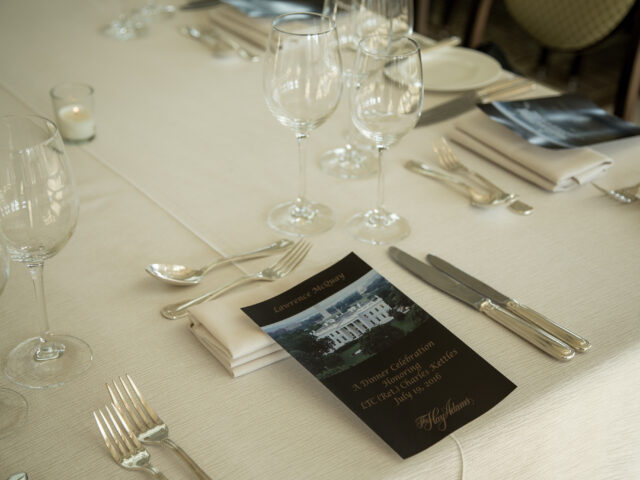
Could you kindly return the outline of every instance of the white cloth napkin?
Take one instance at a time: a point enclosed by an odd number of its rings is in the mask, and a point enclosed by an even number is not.
[[[523,178],[549,191],[557,192],[570,190],[578,186],[592,181],[601,175],[613,164],[613,160],[598,152],[586,147],[569,149],[553,150],[532,145],[507,127],[496,122],[480,111],[475,110],[461,117],[454,124],[455,130],[448,135],[450,139]]]
[[[295,279],[286,281],[282,280],[271,283],[250,284],[214,300],[189,309],[191,331],[205,347],[228,371],[235,378],[289,357],[288,353],[284,350],[268,335],[247,316],[242,312],[241,307],[252,305],[272,297],[295,285]]]

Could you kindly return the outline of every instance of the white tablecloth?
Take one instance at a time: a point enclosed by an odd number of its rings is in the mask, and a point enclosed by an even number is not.
[[[295,196],[297,168],[295,138],[270,115],[262,97],[261,66],[234,59],[216,60],[201,45],[176,33],[179,25],[204,21],[207,12],[179,13],[170,21],[152,25],[147,38],[121,43],[99,35],[99,3],[76,0],[4,0],[0,5],[0,113],[35,112],[50,117],[49,87],[64,81],[82,81],[96,87],[98,134],[91,144],[67,147],[81,195],[81,218],[72,240],[45,268],[46,291],[53,330],[78,335],[93,347],[94,364],[80,379],[60,388],[38,391],[12,386],[3,376],[0,385],[21,391],[31,405],[27,425],[17,434],[0,440],[0,479],[23,469],[36,479],[134,478],[112,463],[89,413],[107,401],[104,382],[129,372],[170,427],[173,438],[216,479],[290,478],[401,479],[458,479],[464,467],[465,479],[616,479],[640,477],[640,381],[640,275],[640,210],[614,203],[589,186],[562,195],[545,192],[461,149],[462,160],[536,207],[532,217],[520,217],[504,209],[478,210],[446,187],[410,173],[400,166],[407,157],[433,163],[430,143],[451,129],[451,122],[415,130],[387,153],[387,206],[408,218],[413,233],[398,246],[417,255],[433,252],[466,269],[592,341],[593,351],[565,364],[554,361],[488,319],[410,276],[387,257],[385,248],[364,245],[350,239],[341,226],[350,215],[374,204],[375,180],[345,181],[326,176],[314,165],[309,166],[309,198],[325,201],[336,211],[337,227],[313,240],[314,248],[302,267],[312,274],[353,250],[519,386],[493,410],[456,432],[461,449],[449,438],[404,461],[292,359],[233,380],[199,344],[183,321],[167,322],[157,311],[162,306],[237,277],[239,267],[227,266],[208,277],[205,286],[187,290],[159,284],[142,271],[147,262],[164,261],[197,265],[220,255],[241,251],[279,237],[263,221],[270,206]],[[37,314],[26,269],[15,263],[8,286],[0,299],[0,351],[4,357],[15,344],[38,331]],[[640,179],[636,142],[629,140],[598,147],[617,162],[601,183],[614,186]],[[344,104],[335,116],[310,136],[310,159],[339,144],[346,115]],[[151,449],[153,461],[171,478],[189,477],[189,473],[170,453]],[[430,94],[424,106],[434,105],[450,96]],[[263,266],[264,259],[241,264],[247,272]]]

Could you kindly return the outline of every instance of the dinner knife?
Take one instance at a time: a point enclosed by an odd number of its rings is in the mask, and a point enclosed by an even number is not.
[[[487,87],[477,91],[471,91],[427,110],[423,111],[417,125],[419,127],[434,124],[455,117],[475,108],[478,103],[487,103],[497,99],[506,95],[514,95],[526,92],[535,86],[533,82],[520,78],[516,78]]]
[[[511,314],[492,302],[490,298],[484,296],[469,288],[433,267],[392,246],[389,250],[390,257],[406,269],[426,282],[481,312],[490,318],[518,335],[522,338],[554,358],[564,361],[571,360],[575,355],[575,351],[569,346],[538,327],[518,317]]]
[[[479,293],[489,298],[496,304],[521,318],[526,321],[532,322],[536,325],[550,334],[566,343],[578,352],[585,352],[591,348],[591,343],[582,337],[559,325],[533,309],[521,304],[516,300],[505,295],[479,280],[454,266],[446,261],[434,255],[429,254],[426,258],[429,263],[454,279]]]

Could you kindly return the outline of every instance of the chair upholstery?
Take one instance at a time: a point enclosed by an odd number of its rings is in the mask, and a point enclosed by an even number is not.
[[[504,0],[507,9],[512,17],[520,26],[524,30],[542,45],[554,50],[571,51],[578,51],[594,45],[606,37],[619,25],[629,12],[636,0]]]

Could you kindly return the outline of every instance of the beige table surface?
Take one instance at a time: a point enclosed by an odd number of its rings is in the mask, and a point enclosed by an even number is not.
[[[261,66],[233,58],[215,59],[201,45],[176,33],[179,25],[206,21],[206,13],[180,13],[168,22],[151,25],[148,37],[121,44],[98,34],[100,1],[3,0],[0,4],[0,114],[34,112],[51,117],[48,89],[63,81],[85,81],[96,89],[98,136],[90,145],[67,147],[80,192],[82,214],[74,237],[45,267],[46,291],[53,330],[82,337],[93,347],[94,364],[81,378],[61,388],[39,391],[13,385],[2,376],[0,386],[17,389],[30,403],[28,422],[18,434],[0,440],[0,479],[16,471],[28,471],[33,479],[143,478],[118,468],[107,454],[89,412],[107,401],[104,383],[128,371],[170,427],[173,438],[216,479],[396,479],[459,479],[498,479],[627,479],[640,477],[640,372],[640,254],[640,212],[636,205],[616,205],[588,185],[565,194],[550,194],[460,149],[461,159],[536,207],[532,217],[519,217],[505,209],[477,210],[454,191],[408,172],[400,166],[407,157],[433,162],[429,144],[452,128],[450,122],[413,131],[387,154],[387,205],[409,220],[413,233],[398,246],[417,255],[437,253],[592,340],[593,350],[565,364],[552,360],[490,320],[410,276],[387,257],[385,249],[353,242],[341,228],[346,218],[374,202],[375,180],[343,181],[322,174],[314,164],[309,165],[309,197],[328,203],[336,212],[337,228],[313,239],[314,248],[299,272],[312,274],[353,250],[519,386],[497,407],[456,432],[461,451],[451,437],[404,461],[291,358],[235,380],[200,346],[183,321],[168,322],[158,314],[159,307],[236,277],[240,267],[248,271],[264,266],[265,260],[222,268],[202,286],[188,291],[159,284],[145,274],[142,268],[154,260],[198,264],[221,255],[241,251],[279,237],[263,222],[269,207],[296,194],[295,138],[270,115],[262,98]],[[37,332],[36,310],[26,268],[14,263],[8,285],[0,300],[0,352],[3,358],[14,345]],[[617,162],[601,183],[612,187],[640,179],[637,140],[599,146]],[[338,144],[347,113],[343,104],[337,114],[310,136],[310,158]],[[193,478],[169,452],[152,449],[152,459],[171,478]],[[424,105],[434,105],[450,96],[428,94]]]

